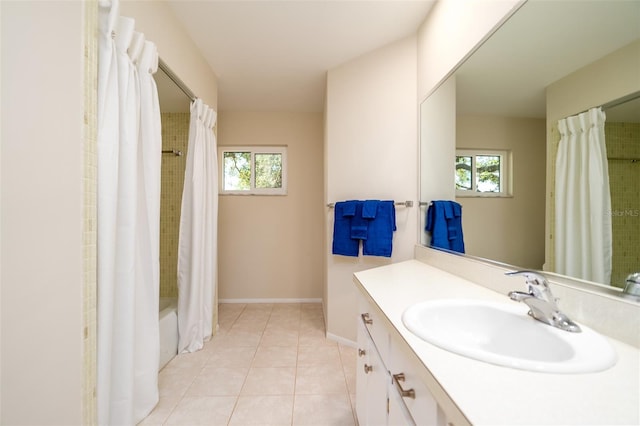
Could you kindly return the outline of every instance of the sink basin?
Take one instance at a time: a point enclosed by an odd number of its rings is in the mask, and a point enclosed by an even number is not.
[[[402,320],[405,326],[413,333],[427,342],[454,353],[485,362],[518,369],[551,373],[586,373],[602,371],[614,365],[618,359],[614,349],[603,336],[581,324],[582,333],[574,333],[561,330],[538,321],[527,315],[528,309],[526,305],[487,302],[475,300],[446,299],[419,303],[410,307],[403,313]]]

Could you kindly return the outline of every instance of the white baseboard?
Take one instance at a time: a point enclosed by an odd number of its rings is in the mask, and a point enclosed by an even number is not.
[[[357,348],[357,342],[335,335],[331,333],[326,333],[326,337],[327,339],[335,341],[340,344],[354,348]]]
[[[322,303],[322,298],[245,298],[247,299],[219,299],[218,303],[227,303],[231,304],[238,303],[275,303],[273,304],[282,303]]]

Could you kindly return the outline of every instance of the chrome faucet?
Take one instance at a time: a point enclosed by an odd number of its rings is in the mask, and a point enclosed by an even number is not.
[[[626,284],[623,293],[627,295],[640,296],[640,272],[636,272],[629,275],[626,279]]]
[[[523,302],[530,307],[529,315],[535,319],[542,322],[563,330],[571,332],[581,332],[581,328],[566,315],[560,311],[556,303],[557,299],[553,295],[546,279],[543,275],[534,271],[524,270],[506,273],[506,275],[512,276],[521,275],[525,277],[527,286],[527,292],[512,291],[507,294],[513,301]]]

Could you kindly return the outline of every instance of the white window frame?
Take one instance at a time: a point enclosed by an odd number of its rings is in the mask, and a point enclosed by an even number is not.
[[[503,197],[512,197],[512,156],[511,151],[507,150],[483,149],[456,149],[456,157],[462,156],[469,157],[473,157],[472,164],[472,175],[471,182],[473,187],[469,190],[455,189],[456,193],[456,197],[486,197],[490,198]],[[501,156],[500,167],[500,184],[501,192],[481,192],[477,190],[477,185],[476,178],[477,174],[476,167],[476,156]]]
[[[287,195],[287,146],[218,146],[219,172],[219,194],[224,195]],[[224,152],[249,152],[251,155],[251,167],[250,190],[224,190],[224,183],[225,176],[224,165]],[[282,158],[282,188],[255,188],[255,154],[281,154]]]

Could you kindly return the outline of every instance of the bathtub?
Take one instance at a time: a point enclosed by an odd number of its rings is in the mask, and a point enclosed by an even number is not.
[[[177,355],[178,339],[177,304],[177,298],[160,298],[159,309],[159,340],[160,344],[159,359],[159,369],[161,369],[172,359]]]

